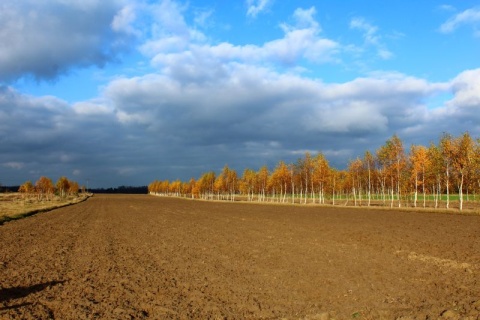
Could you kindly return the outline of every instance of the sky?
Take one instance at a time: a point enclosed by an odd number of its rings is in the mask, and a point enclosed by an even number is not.
[[[47,175],[54,180],[64,176],[90,187],[141,186],[156,180],[188,180],[212,170],[218,173],[226,165],[242,173],[245,168],[257,170],[265,164],[272,170],[279,160],[294,162],[308,152],[323,152],[333,167],[345,168],[350,160],[376,150],[395,134],[401,138],[407,151],[411,144],[427,145],[438,140],[444,131],[456,136],[467,131],[474,137],[480,137],[480,6],[477,1],[323,0],[238,0],[234,1],[216,0],[2,0],[0,11],[0,185],[15,185]]]

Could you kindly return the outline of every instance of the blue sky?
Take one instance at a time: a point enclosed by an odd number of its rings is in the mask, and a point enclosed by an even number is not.
[[[0,7],[0,93],[0,183],[9,186],[46,175],[55,179],[62,175],[100,187],[147,184],[154,179],[189,179],[209,170],[219,171],[226,163],[241,172],[246,167],[256,169],[265,164],[273,167],[279,160],[294,161],[306,151],[323,151],[332,164],[340,168],[367,150],[374,151],[394,134],[398,134],[408,148],[410,144],[426,144],[437,140],[444,130],[456,135],[467,130],[475,137],[480,137],[480,7],[476,1],[448,2],[362,1],[295,1],[261,0],[226,1],[54,0],[50,1],[6,0]]]

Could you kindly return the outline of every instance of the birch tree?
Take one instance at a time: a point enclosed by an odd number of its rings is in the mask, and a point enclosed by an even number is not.
[[[375,160],[372,154],[368,151],[366,151],[364,156],[363,163],[365,170],[367,174],[367,184],[368,202],[368,206],[370,206],[371,202],[372,179],[372,173],[374,172],[375,168]]]
[[[267,167],[266,166],[262,166],[259,170],[257,174],[257,179],[259,186],[259,190],[260,196],[258,197],[259,201],[265,201],[265,197],[268,181],[269,175],[269,171]]]
[[[426,172],[430,162],[428,156],[427,152],[427,148],[423,146],[418,146],[412,145],[410,151],[410,161],[412,168],[412,172],[411,174],[414,181],[414,207],[417,207],[418,189],[419,184],[422,186],[423,202],[424,209],[426,205],[426,197],[425,178]]]
[[[361,172],[363,164],[361,159],[357,157],[354,161],[350,161],[348,168],[348,174],[351,188],[353,197],[354,199],[354,205],[357,206],[357,200],[361,195],[361,190],[362,186],[361,179]]]
[[[241,180],[241,184],[242,192],[246,194],[247,194],[247,200],[249,201],[253,201],[254,194],[256,182],[256,178],[257,176],[254,170],[250,169],[246,168],[248,169],[245,169]]]
[[[454,150],[453,149],[453,139],[451,135],[445,132],[440,140],[440,149],[443,161],[444,170],[445,174],[446,198],[446,208],[449,209],[450,195],[449,187],[450,185],[450,176]]]
[[[428,182],[432,189],[432,193],[434,198],[434,207],[438,209],[441,192],[442,194],[441,180],[444,170],[444,163],[443,159],[442,154],[439,147],[433,143],[431,143],[427,150],[427,156],[429,160],[429,166],[427,169],[427,176]]]
[[[313,159],[313,169],[312,180],[313,184],[317,186],[318,195],[319,199],[318,203],[323,204],[325,203],[325,188],[329,179],[330,167],[328,160],[325,157],[323,153],[318,153]]]
[[[40,200],[44,198],[44,195],[48,201],[49,200],[55,189],[52,181],[49,177],[42,176],[36,181],[35,185],[35,189],[38,193],[39,197]]]
[[[459,195],[459,210],[463,210],[463,187],[466,174],[468,173],[474,160],[474,142],[471,137],[468,133],[464,133],[463,135],[453,140],[452,147],[452,168],[455,175],[456,175]]]
[[[69,180],[64,176],[63,176],[59,178],[56,183],[56,188],[59,194],[62,198],[66,197],[70,184]]]

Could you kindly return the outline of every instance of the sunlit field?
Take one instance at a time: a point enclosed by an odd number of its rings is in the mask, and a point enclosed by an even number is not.
[[[0,196],[0,224],[4,223],[5,221],[14,220],[39,212],[53,209],[85,200],[89,196],[86,194],[72,195],[70,196],[62,197],[55,195],[48,199],[44,198],[40,199],[34,196],[17,193],[2,193]]]

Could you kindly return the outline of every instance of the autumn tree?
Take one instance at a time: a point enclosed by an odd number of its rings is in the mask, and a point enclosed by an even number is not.
[[[290,185],[290,174],[288,166],[286,165],[284,161],[280,161],[272,173],[270,177],[270,185],[273,191],[272,191],[274,196],[276,191],[279,193],[279,201],[284,202],[286,201],[287,190]]]
[[[394,192],[396,191],[398,202],[398,207],[401,207],[401,192],[402,174],[404,169],[406,165],[406,156],[404,150],[403,143],[397,135],[393,135],[389,140],[387,140],[385,145],[381,147],[377,153],[379,160],[382,165],[386,175],[390,178],[391,203],[391,207],[393,206],[394,196]]]
[[[357,206],[357,196],[360,196],[361,194],[362,185],[361,180],[361,172],[363,165],[362,160],[358,158],[349,162],[348,170],[349,184],[351,188],[353,197],[354,199],[354,205]]]
[[[193,178],[191,178],[186,185],[186,187],[185,191],[186,195],[189,194],[192,199],[195,198],[194,192],[195,184],[195,179]]]
[[[440,197],[442,191],[441,184],[442,176],[444,172],[444,163],[441,151],[439,147],[433,143],[431,143],[427,150],[427,157],[429,162],[429,166],[427,169],[427,178],[429,186],[431,186],[431,192],[433,196],[434,200],[434,207],[438,209]]]
[[[25,183],[20,186],[18,191],[24,195],[24,197],[30,195],[34,192],[34,186],[31,181],[26,181]]]
[[[169,184],[168,189],[169,193],[177,197],[181,195],[182,187],[182,183],[181,181],[177,179],[178,180],[173,181]]]
[[[73,195],[77,195],[79,191],[80,188],[78,182],[74,181],[69,181],[69,183],[68,194]]]
[[[474,149],[474,158],[471,173],[471,180],[475,190],[476,188],[478,193],[480,190],[480,139],[477,139],[476,142]]]
[[[427,147],[421,146],[412,145],[410,151],[411,174],[413,178],[414,182],[414,207],[417,207],[418,190],[418,186],[420,183],[422,187],[423,201],[423,207],[427,206],[426,205],[426,189],[425,182],[426,172],[429,166],[430,162],[428,155]]]
[[[345,197],[345,204],[343,205],[347,205],[349,200],[348,197],[349,190],[351,190],[351,186],[349,185],[348,172],[344,170],[335,170],[332,173],[333,182],[332,180],[333,191],[334,190],[332,193],[333,194],[333,198],[332,202],[335,206],[335,197],[342,199],[342,195],[346,196]]]
[[[159,187],[161,182],[157,180],[155,180],[149,184],[148,187],[148,192],[150,193],[157,194],[159,191]]]
[[[391,194],[390,203],[390,207],[393,207],[393,189],[394,191],[393,183],[392,160],[390,155],[390,151],[387,145],[382,145],[377,151],[376,155],[379,169],[378,170],[379,174],[378,178],[380,182],[383,204],[384,206],[386,203],[387,181],[391,182],[390,183],[388,192]]]
[[[254,170],[248,168],[244,170],[243,175],[241,179],[240,188],[242,193],[247,195],[247,200],[249,201],[253,201],[257,176]]]
[[[35,186],[36,191],[38,192],[39,200],[41,199],[45,196],[47,200],[49,200],[55,189],[53,183],[51,179],[44,176],[42,176],[36,181]]]
[[[291,200],[293,205],[295,203],[295,199],[296,181],[300,179],[296,178],[299,176],[298,172],[298,168],[295,164],[291,163],[290,163],[288,167],[289,170],[291,187],[290,186],[291,194]]]
[[[459,197],[459,209],[462,210],[463,208],[463,188],[465,177],[471,168],[471,166],[474,161],[474,142],[469,133],[465,133],[452,141],[451,150],[452,153],[451,162],[453,173],[456,177],[458,187]]]
[[[211,171],[210,172],[204,173],[196,182],[196,190],[202,198],[207,199],[211,199],[213,198],[214,190],[214,186],[216,178],[215,172]]]
[[[269,175],[269,171],[267,167],[266,166],[262,166],[259,170],[257,174],[257,181],[259,185],[259,194],[260,192],[259,200],[261,201],[265,201],[265,198],[267,187]]]
[[[325,202],[325,189],[328,183],[330,171],[330,166],[328,161],[323,153],[318,153],[313,159],[313,165],[312,182],[317,188],[319,199],[319,203],[324,204]]]
[[[217,178],[215,182],[215,188],[217,192],[222,194],[227,197],[227,199],[234,201],[236,193],[238,189],[238,178],[237,174],[235,170],[229,168],[228,165],[225,165],[221,173]]]
[[[367,193],[368,205],[369,207],[371,203],[372,185],[372,177],[373,173],[375,170],[375,159],[373,155],[368,151],[366,151],[362,162],[364,167],[364,172],[366,172],[367,178]]]
[[[439,144],[442,157],[445,176],[446,196],[446,208],[449,209],[450,195],[450,180],[451,168],[454,155],[453,137],[449,133],[444,133],[440,140]]]
[[[70,184],[69,180],[64,176],[61,176],[57,181],[55,186],[56,186],[57,191],[61,198],[66,197]]]
[[[308,199],[309,191],[309,186],[312,190],[311,185],[313,182],[312,178],[313,166],[313,160],[311,154],[308,152],[306,152],[304,158],[298,159],[297,164],[298,169],[300,174],[300,201],[301,203],[304,194],[305,197],[303,201],[306,205]],[[314,194],[311,196],[314,197]]]

